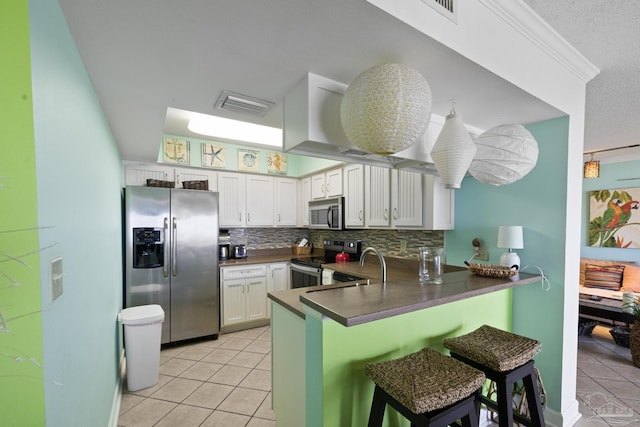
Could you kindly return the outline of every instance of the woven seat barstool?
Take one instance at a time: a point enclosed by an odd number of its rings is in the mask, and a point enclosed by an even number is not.
[[[460,420],[463,427],[478,427],[479,396],[486,376],[480,371],[430,348],[426,348],[401,358],[365,365],[365,374],[375,383],[375,387],[368,426],[375,427],[382,426],[386,405],[388,404],[410,421],[412,426],[420,426],[443,427]]]
[[[487,378],[494,381],[497,393],[496,402],[484,395],[480,397],[481,402],[498,412],[498,419],[500,427],[513,427],[514,418],[518,423],[526,426],[541,427],[545,425],[536,373],[535,373],[533,357],[540,351],[541,346],[539,341],[494,328],[487,325],[483,325],[471,333],[457,337],[444,340],[444,347],[449,349],[452,357],[484,372]],[[513,412],[511,392],[514,386],[521,379],[524,385],[530,419]]]

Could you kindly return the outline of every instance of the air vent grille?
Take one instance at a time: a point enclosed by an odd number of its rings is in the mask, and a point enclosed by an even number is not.
[[[457,23],[457,5],[455,5],[455,0],[422,0],[422,2],[428,5],[455,23]]]
[[[216,108],[230,111],[243,113],[261,117],[265,115],[267,111],[275,104],[272,102],[227,91],[224,90],[216,102]]]

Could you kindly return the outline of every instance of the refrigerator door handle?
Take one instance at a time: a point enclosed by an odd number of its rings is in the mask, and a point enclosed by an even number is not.
[[[165,238],[164,253],[163,271],[163,275],[165,278],[169,277],[168,266],[167,264],[168,256],[169,245],[166,244],[166,238],[168,235],[169,230],[168,227],[168,218],[164,216],[164,234]]]
[[[172,263],[172,276],[176,278],[177,272],[177,222],[176,217],[173,217],[172,232],[172,257],[171,255]]]

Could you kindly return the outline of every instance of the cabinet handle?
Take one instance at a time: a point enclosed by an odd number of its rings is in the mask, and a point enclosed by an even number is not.
[[[393,208],[393,219],[397,219],[397,209],[395,208]]]
[[[324,195],[326,192],[326,188],[325,184],[322,184],[321,187],[321,191]]]
[[[361,221],[363,218],[363,214],[362,210],[360,210],[358,216]]]
[[[247,222],[250,222],[250,213],[247,213]]]
[[[241,212],[239,212],[239,221],[242,221],[241,216]]]
[[[389,209],[385,208],[383,214],[383,216],[384,220],[388,220],[389,219],[388,216],[388,210]]]
[[[330,183],[327,183],[326,186],[326,192],[329,193],[330,191]]]
[[[278,214],[278,223],[282,222],[281,221],[281,214]]]

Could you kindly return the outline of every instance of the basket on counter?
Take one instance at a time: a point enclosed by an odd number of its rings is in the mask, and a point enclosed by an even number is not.
[[[468,268],[473,274],[484,277],[501,278],[506,278],[514,276],[518,273],[518,269],[513,269],[509,267],[496,265],[486,264],[469,263]]]
[[[312,249],[312,244],[310,244],[306,246],[301,246],[303,247],[294,244],[292,247],[293,253],[296,255],[307,255],[311,253]]]

